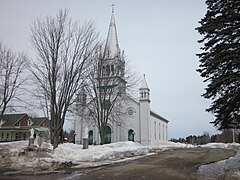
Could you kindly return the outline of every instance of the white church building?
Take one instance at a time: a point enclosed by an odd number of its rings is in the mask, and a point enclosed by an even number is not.
[[[121,123],[108,121],[105,135],[106,143],[110,143],[122,141],[132,141],[141,143],[143,145],[156,145],[168,141],[168,120],[159,115],[155,112],[151,110],[150,103],[151,102],[150,95],[150,89],[148,86],[144,75],[141,83],[139,87],[139,98],[137,99],[129,97],[125,101],[121,103],[121,116],[120,114]],[[89,122],[90,118],[79,115],[76,119],[75,126],[75,142],[78,144],[82,144],[84,138],[88,138],[90,144],[100,144],[100,137],[99,132],[97,126],[93,123]],[[118,42],[116,26],[114,15],[114,11],[112,11],[112,14],[105,48],[108,52],[108,61],[111,65],[115,63],[119,62],[120,50]]]

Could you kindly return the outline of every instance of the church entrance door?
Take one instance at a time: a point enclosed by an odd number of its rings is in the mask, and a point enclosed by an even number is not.
[[[108,125],[106,128],[105,135],[105,144],[111,143],[111,129]]]
[[[134,136],[135,134],[133,130],[131,128],[128,132],[128,141],[133,141],[134,143]]]
[[[94,131],[90,130],[88,136],[89,141],[89,145],[92,145],[93,143],[93,132]]]

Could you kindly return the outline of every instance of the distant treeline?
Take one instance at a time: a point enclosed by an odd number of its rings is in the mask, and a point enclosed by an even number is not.
[[[240,143],[240,134],[238,130],[236,130],[235,129],[234,134],[232,129],[226,129],[228,130],[224,130],[221,134],[217,134],[210,136],[208,132],[202,133],[204,134],[199,136],[193,135],[191,135],[185,138],[173,139],[169,140],[173,142],[178,142],[191,144],[198,145],[205,144],[213,142],[231,143],[234,142]]]

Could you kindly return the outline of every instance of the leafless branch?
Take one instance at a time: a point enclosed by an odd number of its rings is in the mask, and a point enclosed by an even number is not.
[[[45,105],[45,113],[50,115],[51,122],[52,143],[55,149],[59,142],[59,137],[61,134],[67,112],[74,102],[76,92],[80,91],[80,87],[83,80],[86,67],[86,65],[91,59],[92,54],[97,46],[97,34],[95,31],[94,23],[90,22],[80,26],[72,21],[68,16],[68,10],[60,10],[56,16],[57,17],[48,17],[45,19],[36,19],[32,26],[31,36],[33,48],[36,49],[37,57],[31,64],[31,71],[37,86],[37,92],[42,103],[43,108]]]
[[[26,80],[23,76],[25,70],[27,69],[25,68],[26,62],[26,55],[22,53],[16,54],[10,49],[8,48],[0,41],[0,115],[2,116],[8,109],[12,109],[14,110],[15,105],[14,105],[10,103],[17,100],[21,100],[19,98],[22,94],[22,88]]]

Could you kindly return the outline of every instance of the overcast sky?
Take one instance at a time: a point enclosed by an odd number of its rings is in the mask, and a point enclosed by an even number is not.
[[[37,0],[0,0],[0,38],[3,42],[14,50],[27,52],[29,56],[35,56],[32,52],[29,38],[30,32],[30,25],[35,17],[45,17],[48,15],[55,15],[60,8],[69,8],[71,18],[81,23],[90,20],[94,21],[102,39],[106,39],[111,13],[111,4],[115,2],[115,17],[120,48],[125,51],[128,59],[137,72],[141,74],[146,74],[147,83],[151,91],[151,106],[154,111],[169,120],[169,138],[185,137],[189,135],[200,135],[206,131],[212,134],[216,134],[216,129],[208,122],[213,121],[213,116],[204,111],[210,105],[210,101],[204,99],[200,96],[204,91],[205,84],[202,82],[203,80],[196,71],[199,65],[197,56],[195,54],[200,52],[200,46],[197,41],[200,37],[195,29],[199,25],[198,21],[203,18],[206,12],[206,6],[203,0]]]

